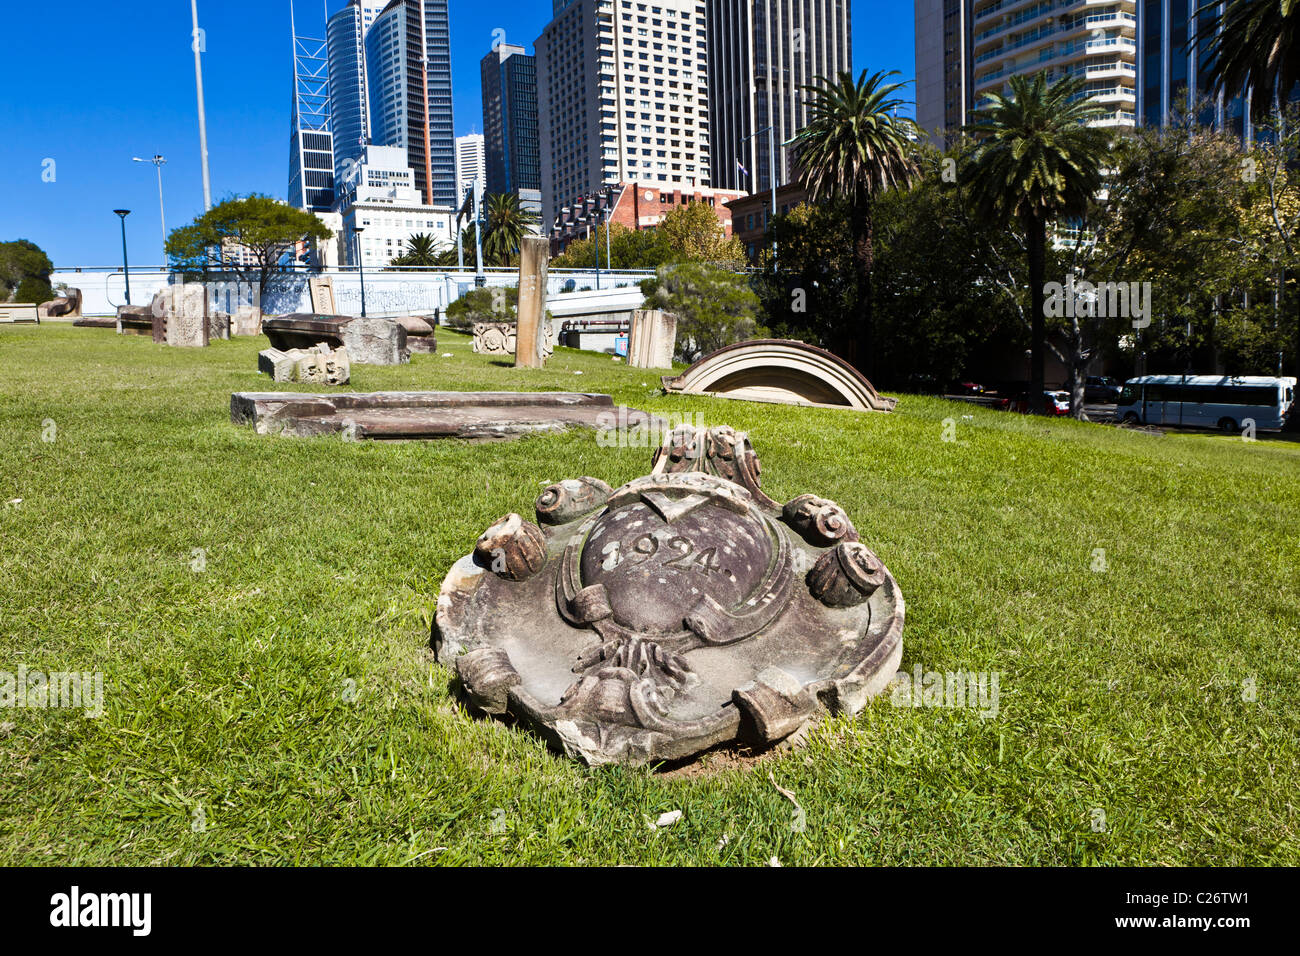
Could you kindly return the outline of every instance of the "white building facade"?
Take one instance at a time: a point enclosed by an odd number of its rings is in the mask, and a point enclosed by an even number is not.
[[[400,147],[367,146],[362,161],[352,168],[348,176],[339,186],[339,210],[341,215],[344,259],[347,265],[356,266],[360,261],[367,268],[381,269],[391,265],[394,259],[408,251],[410,237],[419,234],[432,235],[439,250],[454,242],[454,212],[450,207],[425,205],[416,182],[415,172],[408,164],[407,151]]]
[[[553,0],[553,19],[536,43],[543,227],[550,230],[562,209],[620,183],[639,182],[664,190],[690,191],[711,185],[706,6],[699,0]]]
[[[465,197],[475,182],[479,183],[481,191],[486,191],[486,170],[485,139],[483,134],[470,134],[456,138],[456,194],[458,202],[463,203]]]

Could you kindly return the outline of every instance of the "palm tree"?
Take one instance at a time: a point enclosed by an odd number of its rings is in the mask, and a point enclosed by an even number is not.
[[[437,242],[433,236],[423,233],[411,235],[408,241],[408,250],[395,260],[393,265],[413,267],[432,267],[438,264]]]
[[[483,244],[484,256],[490,262],[500,265],[508,265],[518,252],[523,238],[530,233],[531,229],[538,221],[538,216],[520,206],[518,194],[513,193],[489,194],[486,199],[486,226]]]
[[[1031,411],[1043,411],[1045,341],[1044,280],[1048,226],[1063,218],[1082,215],[1103,184],[1103,170],[1111,143],[1107,131],[1087,125],[1106,112],[1085,98],[1083,80],[1070,77],[1049,86],[1044,73],[1029,77],[1018,75],[1009,78],[1010,94],[990,93],[991,105],[973,112],[973,123],[965,128],[972,137],[967,178],[979,213],[1018,224],[1025,242],[1028,259],[1032,332]]]
[[[1285,102],[1300,81],[1300,0],[1228,0],[1226,12],[1220,15],[1218,2],[1204,4],[1197,16],[1208,13],[1215,17],[1208,22],[1222,25],[1220,30],[1211,29],[1199,40],[1203,56],[1209,59],[1208,75],[1215,93],[1223,92],[1232,97],[1253,90],[1251,106],[1252,118],[1257,122],[1263,121],[1273,109],[1275,94],[1279,102]]]
[[[848,206],[855,272],[855,301],[862,320],[856,350],[858,363],[874,376],[875,359],[871,280],[874,263],[873,203],[883,190],[909,187],[917,174],[913,143],[918,129],[912,120],[895,115],[903,101],[893,96],[905,84],[884,82],[896,73],[879,72],[868,78],[865,69],[855,83],[850,72],[841,72],[833,84],[819,77],[818,85],[806,86],[810,121],[793,141],[802,181],[814,203],[844,201]]]

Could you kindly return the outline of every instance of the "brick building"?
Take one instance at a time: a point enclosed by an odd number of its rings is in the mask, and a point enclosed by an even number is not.
[[[707,187],[662,186],[656,183],[633,182],[614,185],[595,195],[584,197],[560,207],[551,232],[553,254],[558,255],[573,240],[587,238],[598,223],[602,228],[607,221],[634,230],[655,228],[672,209],[691,203],[704,203],[714,211],[727,237],[732,237],[732,210],[728,205],[744,193]]]

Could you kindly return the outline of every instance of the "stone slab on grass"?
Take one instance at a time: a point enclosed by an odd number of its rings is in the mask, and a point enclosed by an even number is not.
[[[609,395],[585,393],[434,392],[385,392],[377,393],[322,394],[282,393],[237,393],[231,396],[231,417],[234,424],[252,424],[258,433],[292,437],[343,434],[350,438],[378,440],[428,440],[446,438],[477,440],[509,439],[531,433],[560,431],[573,427],[606,428],[648,427],[655,420],[645,412],[632,409],[616,409]]]

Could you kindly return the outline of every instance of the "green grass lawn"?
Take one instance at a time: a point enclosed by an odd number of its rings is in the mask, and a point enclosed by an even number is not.
[[[471,353],[467,337],[441,331],[443,356],[416,356],[408,368],[354,367],[353,389],[500,389],[609,391],[619,403],[748,429],[763,462],[766,491],[781,501],[808,490],[838,500],[899,581],[908,603],[903,668],[1000,673],[1000,712],[895,707],[882,698],[857,717],[825,720],[802,748],[753,762],[715,754],[698,773],[586,768],[553,753],[526,731],[469,716],[427,645],[440,579],[492,521],[509,510],[527,514],[548,482],[590,473],[616,485],[649,471],[650,450],[600,448],[591,430],[482,446],[458,442],[394,444],[264,438],[228,422],[231,391],[276,389],[256,373],[257,338],[187,352],[101,330],[0,328],[0,501],[0,560],[0,671],[102,671],[106,712],[98,720],[65,710],[0,709],[0,864],[765,864],[774,856],[784,864],[1300,864],[1300,677],[1296,676],[1300,623],[1300,445],[1202,435],[1151,436],[1069,421],[1035,420],[927,398],[905,397],[892,416],[661,396],[656,375],[562,349],[542,372],[517,371]],[[796,795],[807,816],[801,831],[773,781]],[[652,831],[645,820],[679,808],[685,815],[674,827]],[[956,442],[942,441],[947,418],[956,419]],[[1102,548],[1108,571],[1090,570]]]

